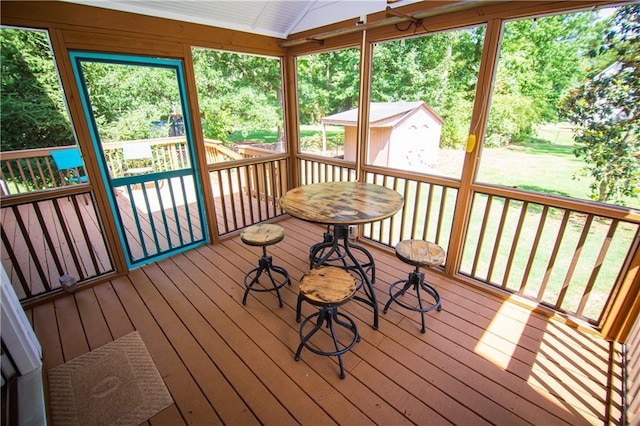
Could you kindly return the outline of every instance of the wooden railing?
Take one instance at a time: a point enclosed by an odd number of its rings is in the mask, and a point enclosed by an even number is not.
[[[473,185],[470,211],[460,248],[450,244],[460,182],[448,179],[365,165],[361,180],[386,186],[401,193],[405,200],[404,208],[390,219],[360,227],[360,237],[390,247],[405,238],[420,238],[435,242],[451,252],[460,253],[456,274],[471,280],[517,294],[558,311],[567,313],[597,324],[610,298],[628,267],[629,260],[640,244],[640,217],[625,210],[590,203],[490,186]],[[271,154],[267,151],[238,153],[212,141],[206,141],[207,160],[217,160],[207,167],[214,195],[214,204],[219,235],[225,235],[251,225],[283,215],[277,200],[288,190],[289,158],[286,154]],[[33,182],[30,187],[40,189],[64,184],[57,176],[47,149],[2,153],[3,178]],[[328,181],[355,181],[357,176],[355,165],[345,160],[301,154],[296,157],[299,185]],[[184,142],[176,137],[153,142],[159,167],[185,166]],[[113,144],[104,150],[109,162],[118,163],[122,148]],[[3,205],[3,227],[6,217],[16,217],[23,207],[16,209]],[[18,253],[8,233],[5,253]],[[100,272],[78,271],[78,276],[91,277],[107,269],[92,268]],[[77,190],[64,190],[75,198],[84,190],[79,185]],[[45,195],[30,204],[53,202]],[[50,278],[47,284],[40,284],[44,290],[56,287]],[[232,155],[236,158],[251,155],[258,156],[229,162]],[[33,264],[30,269],[42,275]],[[20,192],[27,187],[13,186]],[[24,163],[17,161],[23,159],[34,160]]]
[[[12,151],[0,153],[0,195],[21,194],[39,190],[56,188],[68,185],[67,181],[60,175],[51,156],[51,152],[75,147],[75,145],[68,146]],[[191,166],[184,137],[168,137],[164,138],[131,141],[104,143],[103,149],[106,162],[113,178],[124,177],[123,166],[124,162],[122,148],[125,143],[143,143],[151,146],[154,169],[159,172],[179,169]],[[230,161],[246,158],[246,154],[236,152],[224,146],[218,141],[205,139],[205,150],[208,164]]]
[[[393,247],[400,241],[406,239],[423,239],[431,241],[445,248],[449,247],[449,240],[458,190],[456,182],[424,176],[414,175],[398,171],[392,171],[382,168],[366,167],[364,181],[392,188],[404,196],[404,206],[396,215],[383,221],[364,226],[362,236],[366,238],[388,246]]]
[[[62,146],[64,147],[43,148],[0,152],[0,195],[18,194],[64,186],[67,184],[56,168],[50,153],[53,151],[71,148],[76,146]]]
[[[287,177],[289,173],[288,157],[283,155],[275,157],[253,158],[227,164],[220,164],[209,167],[209,174],[213,190],[219,235],[224,235],[240,229],[284,214],[277,201],[288,189]]]
[[[355,165],[351,162],[339,159],[318,157],[300,154],[297,159],[298,163],[299,185],[304,185],[322,182],[356,181],[356,172]]]
[[[586,203],[562,201],[533,194],[529,197],[492,187],[474,193],[459,272],[474,279],[526,297],[560,312],[566,312],[594,323],[598,321],[630,258],[637,248],[640,233],[638,221],[627,220],[624,214],[606,213],[604,209],[589,209]]]
[[[90,280],[114,271],[111,255],[105,239],[102,225],[90,192],[83,192],[60,195],[49,192],[46,197],[18,202],[14,199],[4,200],[1,207],[0,232],[2,244],[2,264],[14,286],[19,299],[25,300],[60,288],[62,279],[80,282]]]

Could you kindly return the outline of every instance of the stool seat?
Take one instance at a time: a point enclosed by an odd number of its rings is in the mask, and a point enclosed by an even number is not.
[[[284,239],[284,230],[280,225],[272,224],[258,224],[246,228],[242,231],[240,236],[243,243],[253,246],[264,246],[276,244]]]
[[[345,376],[341,355],[350,350],[360,339],[356,324],[352,318],[338,311],[338,307],[346,303],[354,297],[357,288],[355,277],[347,271],[341,268],[333,266],[324,266],[312,270],[303,276],[300,282],[296,317],[296,321],[300,323],[300,314],[301,303],[304,299],[311,304],[320,307],[318,311],[305,318],[300,327],[300,343],[295,355],[295,360],[300,361],[302,349],[306,348],[314,353],[325,356],[337,356],[340,368],[340,378],[344,380]],[[328,329],[333,343],[331,349],[322,349],[313,345],[309,341],[325,324]],[[335,326],[341,327],[349,332],[351,336],[350,342],[345,345],[340,345]],[[304,333],[305,325],[317,318],[312,329],[308,332]]]
[[[444,261],[446,255],[444,250],[438,245],[424,240],[408,239],[399,242],[395,247],[396,255],[399,259],[408,264],[421,267],[429,267],[441,265]]]
[[[387,312],[393,302],[404,308],[421,314],[421,332],[426,333],[424,314],[433,310],[442,311],[440,295],[434,287],[424,281],[424,273],[420,271],[420,267],[433,267],[443,264],[446,256],[445,251],[437,244],[422,240],[408,239],[398,242],[395,248],[396,256],[405,263],[415,266],[414,271],[410,272],[408,278],[399,280],[392,283],[389,288],[389,298],[383,310],[383,314]],[[403,297],[411,286],[416,291],[415,299]]]
[[[354,295],[356,291],[356,281],[353,275],[343,269],[335,267],[322,267],[313,269],[303,276],[300,282],[299,287],[300,294],[310,303],[314,305],[319,306],[326,304],[340,305],[351,299]]]
[[[273,264],[272,256],[267,255],[266,247],[277,243],[283,240],[285,235],[284,230],[281,226],[273,224],[257,224],[244,229],[240,235],[242,242],[251,246],[261,246],[263,252],[262,256],[259,260],[258,266],[245,274],[244,283],[246,288],[242,302],[245,306],[250,291],[261,292],[266,292],[275,291],[277,295],[280,308],[283,304],[279,289],[287,284],[292,285],[287,269]]]

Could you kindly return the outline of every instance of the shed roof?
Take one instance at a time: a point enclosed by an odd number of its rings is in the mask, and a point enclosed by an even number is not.
[[[439,121],[443,122],[440,116],[434,111],[423,101],[415,101],[413,102],[372,102],[370,105],[370,116],[369,123],[371,127],[392,127],[404,118],[419,108],[424,108]],[[358,117],[358,108],[353,109],[324,117],[320,120],[324,124],[330,124],[348,126],[356,126]]]

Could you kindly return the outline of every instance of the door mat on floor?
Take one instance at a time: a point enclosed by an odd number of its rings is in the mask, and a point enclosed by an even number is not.
[[[137,331],[52,369],[48,373],[51,414],[54,425],[138,425],[173,403],[173,401],[142,340]]]

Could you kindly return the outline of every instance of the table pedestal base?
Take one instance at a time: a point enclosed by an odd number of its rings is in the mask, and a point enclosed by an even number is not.
[[[372,307],[374,312],[373,328],[378,330],[378,308],[373,285],[375,281],[375,266],[373,257],[367,249],[362,246],[349,241],[349,225],[335,225],[333,235],[329,232],[325,232],[323,241],[312,246],[310,252],[310,268],[326,265],[338,266],[349,271],[356,271],[362,280],[357,289],[363,288],[366,298],[357,295],[353,298]],[[355,256],[354,252],[360,252],[368,259],[363,263]]]

